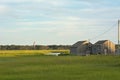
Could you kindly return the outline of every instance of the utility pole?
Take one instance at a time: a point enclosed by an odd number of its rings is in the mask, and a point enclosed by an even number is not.
[[[118,20],[118,46],[120,43],[120,31],[119,28],[120,30],[119,24],[120,26],[120,20]]]
[[[120,54],[120,20],[118,20],[118,54]]]

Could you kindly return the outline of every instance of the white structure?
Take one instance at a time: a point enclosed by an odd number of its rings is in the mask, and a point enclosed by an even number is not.
[[[53,56],[58,56],[62,53],[49,53],[47,54],[44,55]]]

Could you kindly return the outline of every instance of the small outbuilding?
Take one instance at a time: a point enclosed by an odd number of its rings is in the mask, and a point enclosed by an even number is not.
[[[116,44],[115,48],[116,46],[116,51],[114,52],[118,55],[120,55],[120,45],[118,44]]]
[[[95,54],[106,54],[104,55],[111,54],[115,54],[115,44],[109,40],[101,40],[97,42],[92,46],[92,53]]]
[[[88,41],[79,41],[74,44],[72,46],[70,50],[70,53],[74,55],[85,55],[93,53],[92,52],[92,43],[91,43]]]

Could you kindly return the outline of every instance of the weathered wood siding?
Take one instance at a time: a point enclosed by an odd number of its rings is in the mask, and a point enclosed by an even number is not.
[[[114,54],[115,52],[115,44],[112,42],[108,40],[104,41],[103,43],[99,44],[94,44],[92,50],[93,53],[96,54]],[[99,43],[99,42],[98,41],[98,43]]]
[[[90,54],[92,51],[92,49],[90,49],[92,44],[90,42],[86,41],[80,41],[76,43],[71,47],[70,52],[71,54],[78,55],[83,55]],[[76,46],[76,44],[77,44],[77,45]]]

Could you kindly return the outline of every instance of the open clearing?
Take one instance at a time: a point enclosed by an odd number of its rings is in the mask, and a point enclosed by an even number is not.
[[[0,57],[0,80],[120,80],[120,56],[81,56],[83,57],[79,56],[21,56],[17,57]]]

